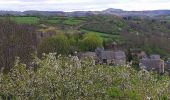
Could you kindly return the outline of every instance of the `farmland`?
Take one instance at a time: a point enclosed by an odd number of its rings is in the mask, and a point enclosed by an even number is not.
[[[80,24],[81,24],[82,20],[76,19],[77,18],[67,17],[69,18],[65,17],[51,17],[53,18],[48,18],[46,21],[47,23],[52,24],[61,24],[73,26]]]
[[[10,17],[12,21],[14,21],[20,24],[35,24],[39,23],[39,18],[37,17]]]

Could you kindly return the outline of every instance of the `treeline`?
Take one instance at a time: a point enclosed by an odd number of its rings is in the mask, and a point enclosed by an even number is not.
[[[128,26],[128,27],[122,34],[121,32],[122,37],[126,40],[126,45],[129,47],[136,48],[140,48],[147,52],[148,54],[153,53],[157,53],[165,57],[170,57],[170,44],[169,46],[170,38],[169,40],[170,35],[170,33],[169,35],[170,29],[168,27],[170,24],[169,22],[163,23],[159,20],[147,19],[140,19],[136,20],[127,20]]]
[[[126,23],[120,18],[115,16],[103,15],[94,15],[92,16],[88,16],[86,19],[86,23],[82,25],[84,26],[80,27],[87,30],[94,31],[104,33],[116,35],[119,35],[126,26]]]
[[[92,31],[110,34],[117,35],[122,38],[117,38],[115,42],[117,41],[121,41],[121,46],[122,44],[124,49],[133,48],[140,48],[148,53],[148,54],[153,53],[157,53],[162,55],[166,57],[170,57],[170,48],[169,44],[170,40],[170,22],[158,19],[147,18],[137,17],[138,16],[125,19],[127,18],[122,18],[114,16],[104,15],[96,15],[92,16],[87,16],[86,19],[85,23],[83,24],[81,28]]]
[[[6,18],[2,20],[0,20],[0,46],[0,70],[3,66],[5,69],[5,71],[9,71],[14,64],[14,61],[16,57],[20,57],[22,62],[29,64],[32,58],[32,54],[37,53],[40,58],[44,52],[45,53],[55,52],[58,54],[66,55],[75,53],[75,51],[94,51],[97,47],[101,47],[103,44],[103,40],[101,37],[94,33],[80,34],[72,33],[74,34],[68,33],[70,34],[60,33],[56,33],[56,35],[51,37],[47,37],[44,39],[43,39],[41,43],[37,44],[38,43],[37,40],[36,26],[32,25],[24,24],[18,24],[14,22],[10,21],[10,18]]]
[[[19,57],[22,59],[22,62],[28,63],[31,57],[31,53],[33,53],[36,47],[36,41],[35,26],[21,24],[17,24],[13,22],[10,21],[9,18],[4,19],[6,20],[0,20],[0,68],[4,67],[7,71],[8,70],[13,66],[15,58],[16,57],[18,56]]]
[[[56,52],[58,54],[66,55],[70,54],[74,54],[77,51],[93,51],[98,47],[102,47],[103,45],[103,39],[101,37],[94,33],[87,33],[82,35],[78,34],[70,34],[72,33],[68,34],[60,33],[54,36],[46,38],[43,40],[42,41],[38,46],[37,51],[38,51],[38,55],[41,56],[43,52],[44,53],[52,53]]]

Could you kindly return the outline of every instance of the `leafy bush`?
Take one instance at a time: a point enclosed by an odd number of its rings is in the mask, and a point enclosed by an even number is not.
[[[97,47],[101,47],[103,44],[103,40],[100,36],[95,33],[88,33],[84,35],[83,40],[80,41],[80,47],[82,51],[94,51]]]
[[[86,18],[86,22],[87,23],[83,24],[84,25],[80,28],[93,31],[97,32],[110,34],[115,35],[119,35],[126,26],[126,24],[122,19],[115,16],[103,15],[92,15],[94,16],[89,16]]]
[[[48,38],[47,38],[40,43],[38,47],[38,52],[40,56],[42,53],[45,53],[54,52],[52,53],[57,52],[59,54],[68,54],[70,51],[70,42],[67,37],[63,34],[58,34],[58,35]]]
[[[165,100],[169,99],[170,95],[170,80],[169,76],[164,75],[160,76],[156,74],[150,73],[144,70],[138,72],[132,68],[127,66],[114,66],[94,65],[91,59],[78,60],[77,57],[66,57],[58,56],[57,58],[55,54],[50,54],[48,55],[44,55],[42,59],[35,57],[34,62],[31,63],[33,67],[22,64],[17,58],[15,65],[11,70],[10,73],[6,74],[0,73],[0,99],[10,99],[19,100],[17,99],[31,100],[43,99],[62,100],[110,100],[114,99],[119,100],[146,100],[147,98],[151,98],[154,100],[162,99]]]
[[[69,25],[77,25],[81,23],[83,21],[81,20],[80,20],[72,18],[68,18],[67,20],[63,21],[64,24]]]

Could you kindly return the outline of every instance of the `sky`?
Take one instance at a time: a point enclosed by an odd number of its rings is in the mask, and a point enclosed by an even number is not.
[[[34,10],[47,11],[68,11],[66,12],[73,11],[100,11],[109,8],[114,8],[121,9],[129,11],[151,10],[169,9],[170,11],[170,0],[0,0],[0,10],[6,10],[11,11],[9,10],[16,11]]]

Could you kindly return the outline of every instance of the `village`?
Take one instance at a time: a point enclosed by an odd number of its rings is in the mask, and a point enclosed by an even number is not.
[[[170,1],[164,0],[131,0],[133,1],[124,0],[120,1],[116,0],[85,0],[44,0],[40,1],[36,0],[12,0],[6,1],[0,0],[1,9],[0,14],[0,100],[85,100],[170,100],[170,15],[170,9],[168,9]]]
[[[87,52],[81,53],[79,54],[79,58],[81,58],[85,57],[93,59],[95,62],[95,64],[103,64],[115,66],[121,65],[119,66],[124,66],[128,64],[132,66],[133,60],[129,62],[127,60],[127,56],[125,51],[119,50],[104,50],[104,48],[98,48],[94,51],[96,52]],[[170,59],[169,59],[165,61],[163,59],[162,60],[160,55],[156,54],[147,55],[144,51],[137,49],[131,49],[131,53],[132,57],[137,57],[138,61],[139,59],[138,66],[140,69],[144,69],[148,71],[152,71],[157,73],[162,74],[166,72],[169,72],[170,74]]]
[[[92,60],[94,60],[94,62],[97,66],[97,64],[103,65],[102,64],[114,66],[124,66],[126,65],[133,66],[133,63],[138,63],[134,65],[137,67],[137,69],[144,69],[148,71],[152,71],[157,73],[162,74],[166,72],[168,72],[170,75],[170,58],[166,60],[163,60],[159,54],[146,54],[146,52],[138,48],[131,48],[129,53],[128,51],[127,53],[127,50],[123,50],[123,49],[118,47],[118,46],[114,41],[111,45],[110,44],[106,50],[104,47],[100,47],[96,48],[94,52],[90,51],[83,52],[79,52],[75,51],[75,52],[73,55],[78,57],[80,59],[85,58],[89,58]],[[39,26],[45,29],[45,31],[39,30],[38,30],[37,34],[37,38],[38,42],[40,42],[44,39],[48,37],[51,37],[56,35],[56,28],[54,27],[48,27],[42,24],[42,25]],[[128,58],[130,52],[130,55],[132,58],[129,62]]]

